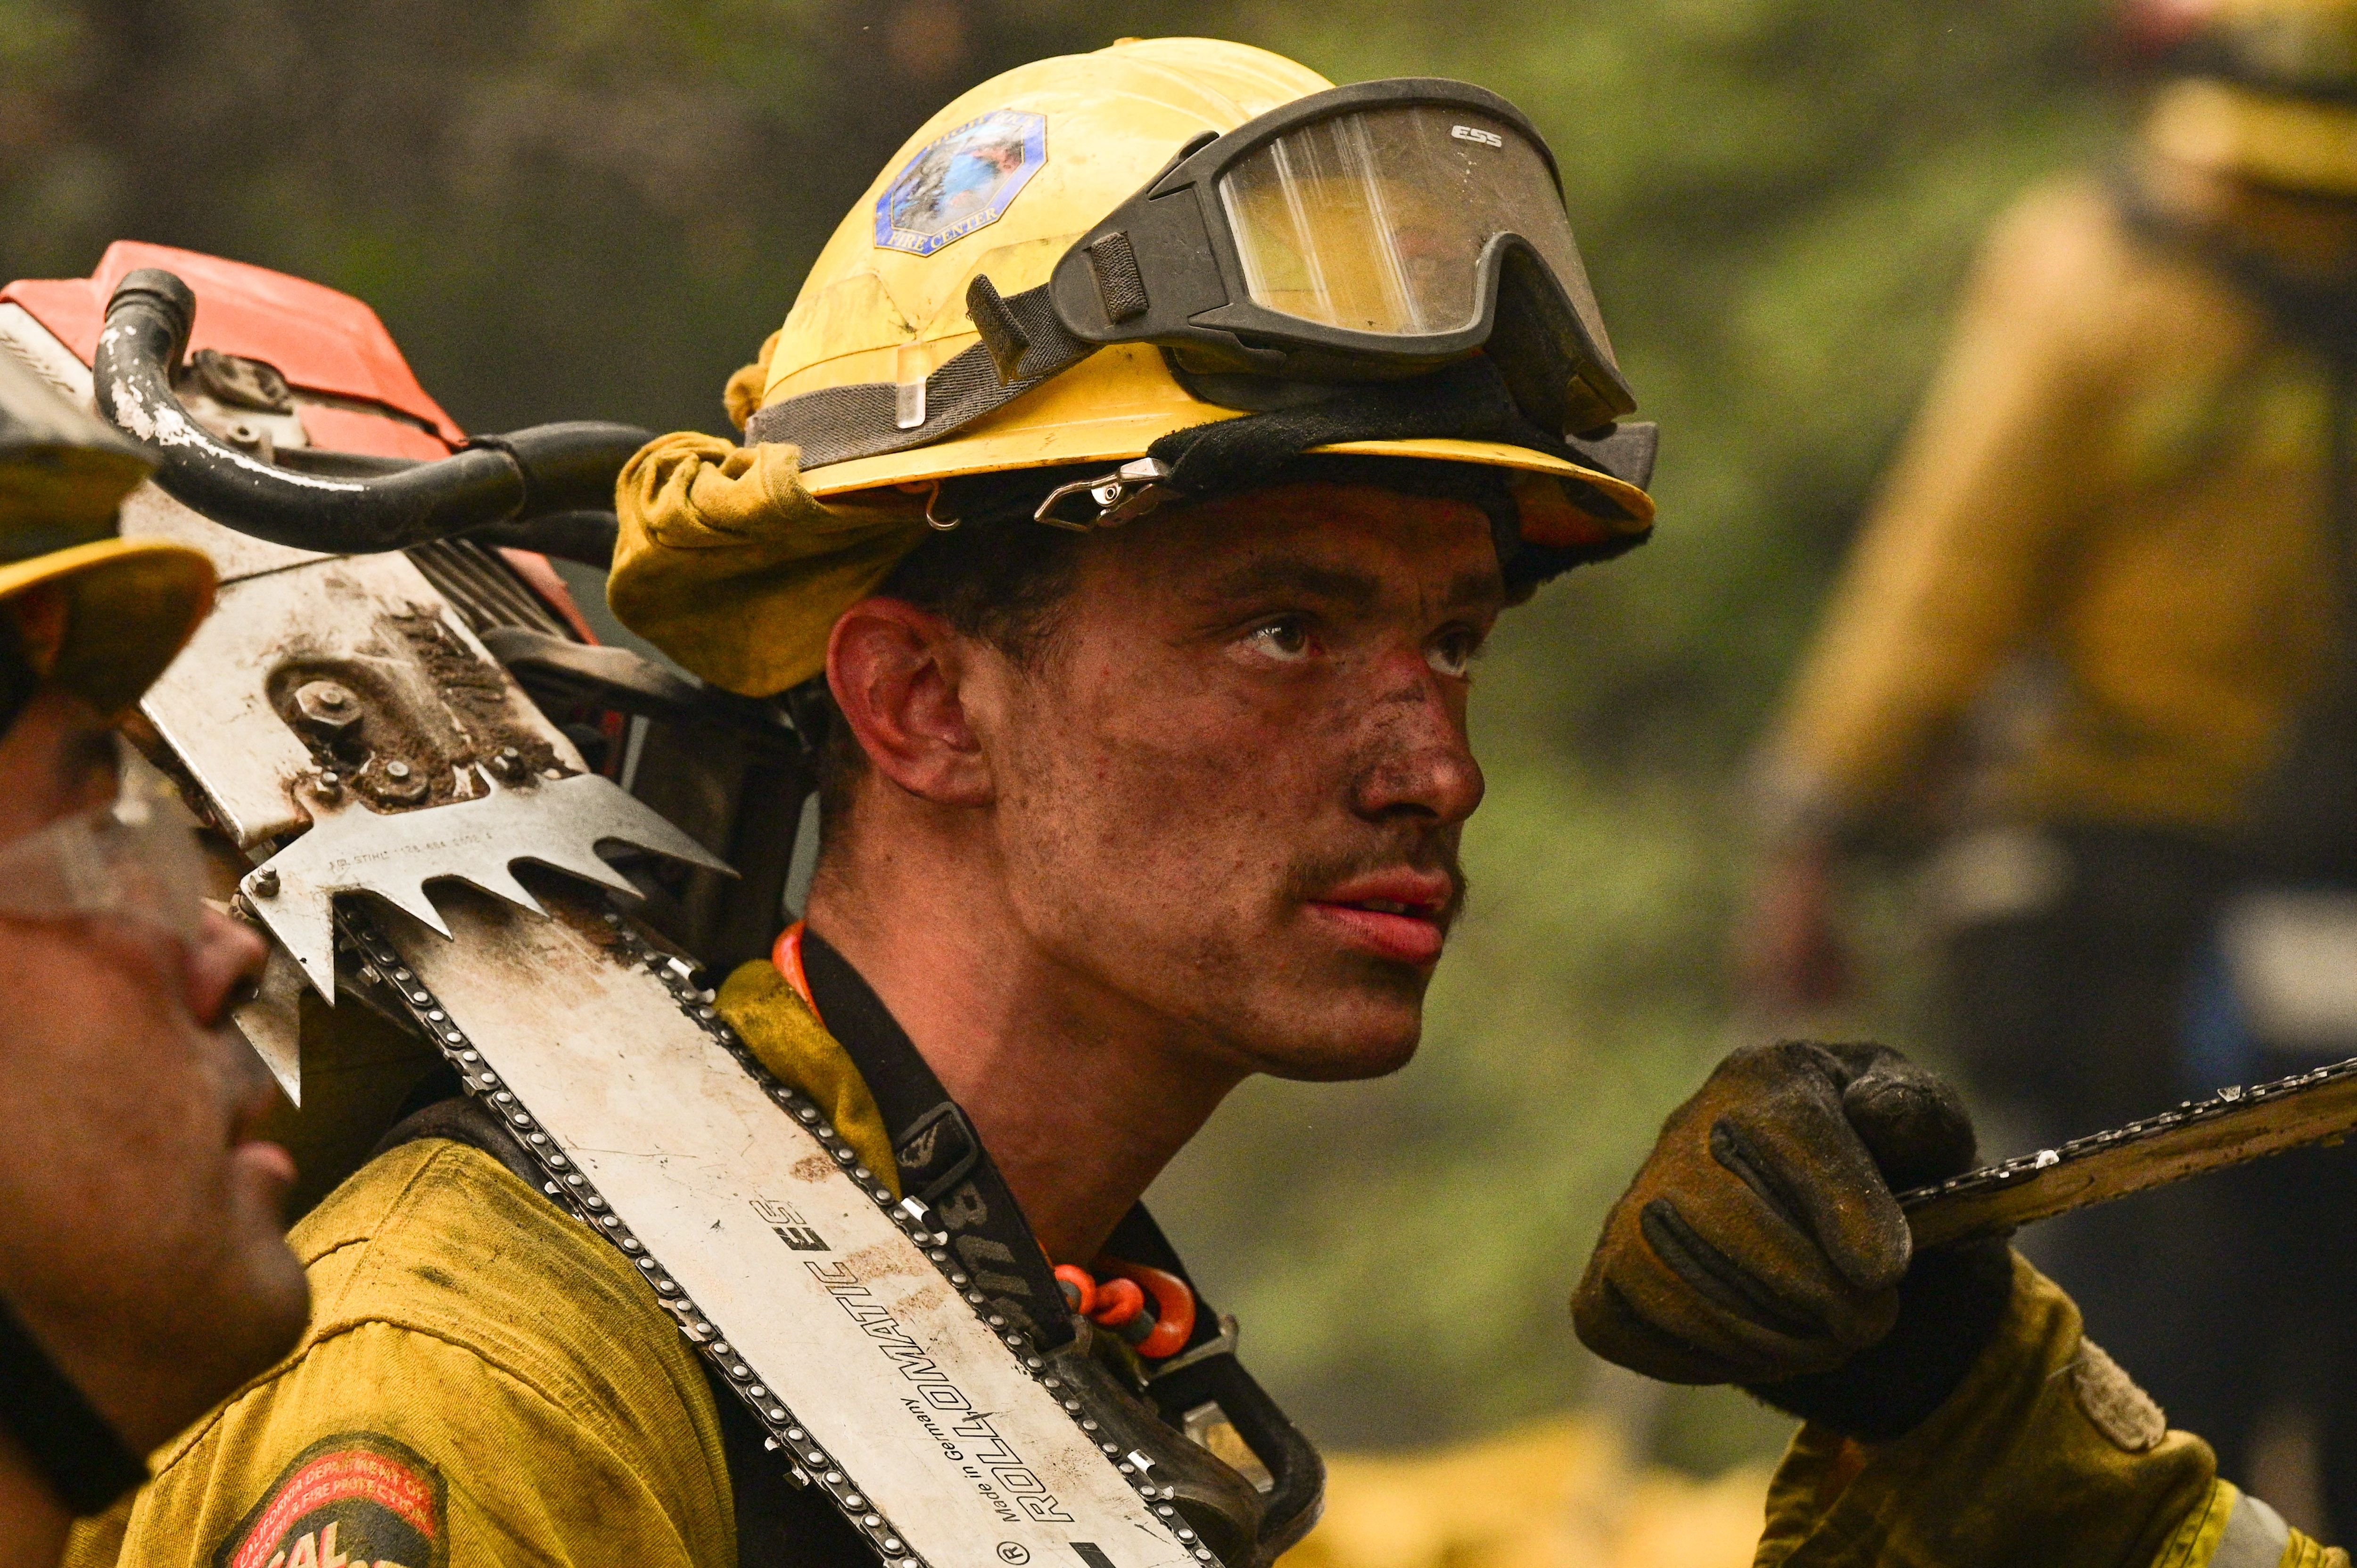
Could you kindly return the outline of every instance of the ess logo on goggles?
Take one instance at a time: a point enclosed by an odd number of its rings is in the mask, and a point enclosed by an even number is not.
[[[1157,345],[1196,395],[1222,406],[1260,413],[1316,400],[1319,386],[1410,378],[1481,352],[1496,364],[1523,413],[1543,430],[1571,435],[1601,429],[1634,409],[1636,401],[1618,370],[1564,206],[1557,165],[1531,122],[1500,96],[1467,84],[1437,79],[1401,79],[1338,88],[1300,99],[1221,136],[1206,133],[1062,255],[1047,284],[1008,297],[977,276],[966,302],[984,340],[933,371],[919,394],[887,383],[829,388],[781,401],[755,415],[748,438],[798,444],[807,468],[938,442],[1108,345]]]

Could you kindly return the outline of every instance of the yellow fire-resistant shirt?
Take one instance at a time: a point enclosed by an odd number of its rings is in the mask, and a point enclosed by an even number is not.
[[[373,1160],[296,1227],[291,1239],[310,1279],[314,1317],[296,1351],[153,1456],[155,1480],[112,1513],[77,1530],[69,1568],[514,1568],[517,1564],[736,1568],[737,1545],[730,1476],[716,1399],[691,1349],[630,1262],[485,1153],[460,1143],[431,1138],[402,1145]],[[720,1008],[770,1069],[817,1100],[871,1168],[897,1181],[881,1118],[850,1059],[768,964],[747,964],[721,992]]]
[[[2202,828],[2233,824],[2285,739],[2288,717],[2319,671],[2334,613],[2324,552],[2326,373],[2311,357],[2281,342],[2262,310],[2207,264],[2128,231],[2111,196],[2087,178],[2034,190],[1992,232],[1963,305],[1947,357],[1841,581],[1767,757],[1774,789],[1793,809],[1848,821],[1909,805],[1924,791],[1943,747],[2000,670],[2028,655],[2060,677],[2051,714],[1989,784],[1994,811],[2025,820]]]
[[[314,1322],[293,1359],[235,1396],[156,1457],[156,1478],[132,1508],[123,1563],[265,1568],[332,1568],[329,1558],[415,1568],[530,1563],[726,1568],[735,1563],[734,1528],[716,1409],[695,1359],[629,1261],[478,1149],[436,1139],[404,1145],[372,1162],[303,1223],[295,1236],[314,1291]],[[111,1560],[102,1531],[88,1532],[70,1560],[79,1566]]]

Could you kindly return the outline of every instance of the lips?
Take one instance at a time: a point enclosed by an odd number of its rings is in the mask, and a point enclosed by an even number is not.
[[[1452,879],[1442,873],[1401,869],[1358,877],[1308,902],[1308,911],[1351,946],[1380,958],[1422,968],[1438,961],[1445,941],[1447,920],[1457,892]]]
[[[297,1177],[296,1165],[289,1150],[264,1135],[264,1128],[282,1098],[276,1083],[250,1054],[245,1055],[248,1083],[231,1109],[225,1142],[231,1165],[259,1185],[260,1190],[274,1211],[284,1209],[285,1197]],[[244,1055],[247,1049],[240,1043],[233,1049]]]

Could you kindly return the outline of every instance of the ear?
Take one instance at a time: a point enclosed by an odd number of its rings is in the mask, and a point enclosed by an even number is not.
[[[963,639],[940,617],[899,599],[874,596],[855,605],[838,618],[829,637],[827,680],[838,707],[875,770],[911,795],[946,806],[986,805],[995,795],[987,764],[962,703],[960,687],[965,670]]]

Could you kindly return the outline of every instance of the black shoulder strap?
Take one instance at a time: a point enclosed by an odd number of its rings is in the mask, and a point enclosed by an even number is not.
[[[817,1011],[868,1084],[894,1145],[905,1190],[932,1206],[974,1283],[999,1313],[1029,1323],[1042,1342],[1060,1345],[1073,1337],[1070,1314],[1046,1257],[975,1132],[885,1005],[853,966],[814,932],[804,931],[802,964]],[[1197,1294],[1194,1326],[1185,1347],[1147,1370],[1145,1395],[1170,1425],[1183,1430],[1189,1412],[1215,1405],[1271,1474],[1262,1530],[1264,1543],[1289,1544],[1313,1523],[1323,1492],[1324,1468],[1315,1449],[1235,1358],[1232,1326],[1206,1302],[1160,1228],[1141,1203],[1124,1217],[1106,1244],[1111,1255],[1177,1275]],[[1040,1318],[1053,1320],[1053,1338]]]
[[[803,971],[818,1012],[869,1087],[893,1145],[904,1193],[928,1204],[974,1290],[988,1299],[992,1308],[1050,1349],[1069,1342],[1074,1335],[1060,1286],[1018,1205],[968,1120],[884,1004],[849,962],[814,933],[805,932],[802,948]]]

